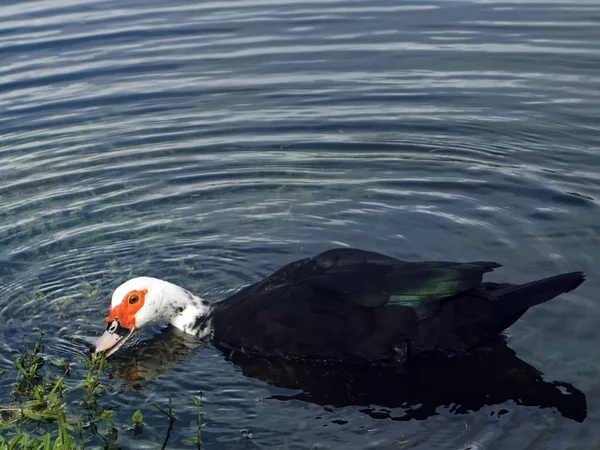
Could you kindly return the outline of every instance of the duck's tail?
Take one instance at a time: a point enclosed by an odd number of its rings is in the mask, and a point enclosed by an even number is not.
[[[498,299],[497,307],[501,310],[504,316],[525,311],[529,308],[550,300],[562,294],[573,290],[585,281],[585,277],[584,273],[579,271],[554,276],[521,285],[508,287],[494,292]]]

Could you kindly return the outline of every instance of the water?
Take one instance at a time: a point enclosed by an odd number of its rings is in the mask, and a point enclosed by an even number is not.
[[[468,384],[446,386],[444,377],[424,382],[418,398],[387,376],[306,373],[304,368],[266,368],[255,362],[226,360],[218,350],[154,328],[112,363],[111,394],[104,401],[122,423],[140,406],[148,427],[142,437],[120,431],[124,448],[158,448],[166,435],[166,420],[150,403],[165,405],[172,394],[177,418],[168,448],[183,448],[196,429],[192,396],[204,390],[204,448],[392,448],[429,449],[590,448],[600,443],[599,270],[595,263],[600,250],[600,130],[597,119],[600,106],[600,4],[592,1],[460,1],[398,2],[386,0],[301,2],[245,1],[212,2],[10,1],[0,9],[0,315],[0,367],[9,369],[22,335],[33,341],[36,326],[45,330],[46,355],[71,362],[73,373],[82,376],[88,344],[101,333],[112,289],[133,274],[167,278],[214,302],[265,276],[289,261],[343,244],[382,252],[405,259],[493,259],[505,265],[489,279],[519,282],[570,270],[584,270],[589,278],[578,290],[529,312],[508,331],[505,364],[489,367],[474,360]],[[527,374],[514,386],[497,374],[513,366]],[[0,377],[5,400],[13,376]]]

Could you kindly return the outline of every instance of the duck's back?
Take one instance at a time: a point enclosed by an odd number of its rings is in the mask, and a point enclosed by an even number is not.
[[[449,338],[434,334],[448,325],[435,320],[446,301],[466,295],[486,301],[486,290],[481,288],[482,274],[500,265],[489,262],[460,263],[450,262],[406,262],[375,253],[352,249],[333,249],[313,257],[291,263],[264,280],[248,287],[216,305],[213,317],[214,339],[221,344],[245,352],[305,359],[328,359],[375,363],[403,362],[413,342],[433,347]],[[422,324],[432,324],[433,328],[423,329]]]

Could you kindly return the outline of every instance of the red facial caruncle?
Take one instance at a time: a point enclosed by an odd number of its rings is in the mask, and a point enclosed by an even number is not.
[[[147,290],[143,289],[144,290],[134,290],[127,293],[119,304],[114,307],[110,306],[109,314],[105,321],[108,323],[112,322],[114,319],[118,319],[121,326],[127,328],[131,328],[135,326],[135,314],[143,307]]]

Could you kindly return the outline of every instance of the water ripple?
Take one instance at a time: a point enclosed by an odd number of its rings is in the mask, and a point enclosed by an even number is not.
[[[598,339],[597,306],[593,301],[600,230],[597,225],[600,202],[598,95],[599,16],[594,4],[560,1],[507,3],[495,1],[414,2],[329,0],[319,1],[139,2],[49,0],[34,2],[9,2],[0,9],[2,64],[0,68],[0,317],[0,368],[9,368],[22,335],[34,340],[39,326],[47,332],[47,355],[81,366],[90,341],[101,332],[111,290],[130,276],[146,274],[169,279],[215,302],[288,262],[335,245],[363,247],[409,259],[496,259],[507,265],[497,277],[522,281],[563,270],[586,270],[588,282],[562,302],[542,306],[511,328],[509,343],[553,379],[561,378],[588,388],[590,417],[598,414],[597,364],[589,357]],[[252,430],[254,439],[269,446],[371,448],[406,442],[413,448],[462,448],[494,442],[505,448],[538,447],[545,438],[587,447],[595,429],[523,407],[492,421],[493,409],[458,417],[449,409],[428,420],[405,423],[372,419],[356,407],[328,409],[309,403],[275,401],[271,396],[276,388],[244,375],[212,348],[198,349],[189,343],[157,367],[150,356],[137,369],[151,374],[141,392],[124,383],[124,394],[106,400],[128,417],[142,403],[166,401],[168,390],[180,396],[182,406],[191,393],[204,389],[210,425],[202,435],[217,445],[243,446],[239,429]],[[145,343],[155,330],[133,342],[133,351],[153,353]],[[149,424],[160,424],[160,416],[144,415]],[[174,446],[188,436],[175,430]],[[181,414],[193,420],[192,405]]]

